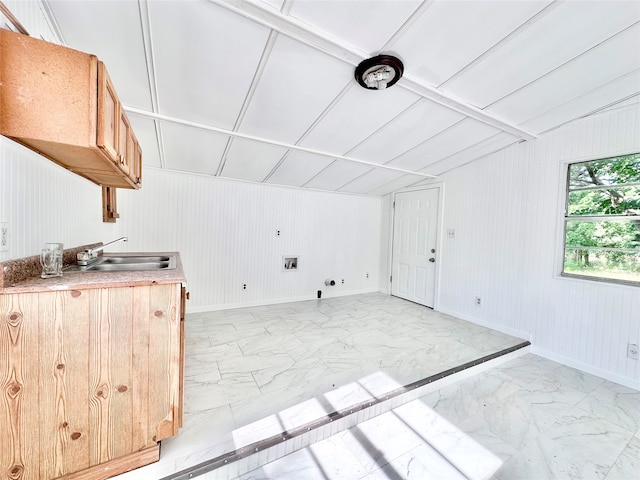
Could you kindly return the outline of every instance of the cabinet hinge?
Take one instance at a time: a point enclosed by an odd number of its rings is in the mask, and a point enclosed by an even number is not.
[[[395,200],[392,205],[392,208],[395,209]]]
[[[392,280],[392,276],[390,276],[390,280],[389,280],[391,284]]]

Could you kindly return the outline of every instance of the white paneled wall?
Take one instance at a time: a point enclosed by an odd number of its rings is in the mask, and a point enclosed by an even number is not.
[[[191,311],[270,303],[316,297],[317,290],[322,290],[323,297],[378,290],[380,211],[380,198],[320,192],[257,184],[150,169],[145,169],[142,189],[136,192],[118,191],[118,204],[121,217],[118,221],[122,234],[130,237],[125,249],[132,251],[180,251],[191,292],[189,307]],[[282,257],[286,255],[300,256],[298,271],[283,271]],[[334,279],[338,285],[326,288],[323,281],[328,278]]]
[[[389,280],[391,272],[390,254],[386,253],[391,251],[392,246],[391,241],[393,228],[392,223],[392,204],[393,200],[392,195],[387,195],[382,198],[380,228],[380,266],[379,291],[386,293],[390,293],[390,285]]]
[[[532,141],[518,144],[444,175],[446,187],[443,229],[440,288],[437,309],[449,314],[531,338],[536,353],[625,384],[640,388],[640,364],[626,357],[627,343],[640,343],[640,288],[568,279],[559,276],[562,258],[563,162],[603,157],[640,150],[640,106],[632,104],[574,122]],[[446,239],[446,229],[456,229],[456,239]],[[482,297],[482,306],[478,307],[473,303],[476,296]]]
[[[44,4],[38,0],[3,0],[3,2],[11,12],[15,16],[30,35],[36,38],[40,38],[58,44],[62,43],[56,31],[55,27],[46,13]],[[15,31],[15,27],[0,13],[0,28],[8,28]]]
[[[118,234],[117,225],[102,223],[101,202],[101,191],[100,187],[62,168],[22,146],[0,135],[0,222],[7,222],[9,226],[9,251],[0,252],[0,261],[34,255],[38,254],[44,242],[62,242],[67,247],[99,242]]]

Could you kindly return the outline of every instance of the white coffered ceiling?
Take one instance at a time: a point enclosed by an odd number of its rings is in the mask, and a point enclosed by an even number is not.
[[[538,1],[286,0],[90,1],[48,0],[48,4],[66,44],[103,59],[143,147],[145,165],[166,169],[290,186],[379,195],[420,182],[518,142],[530,140],[551,129],[640,94],[640,1],[542,0]],[[396,55],[405,63],[405,75],[394,87],[381,91],[365,90],[354,81],[354,67],[364,59],[380,53]]]

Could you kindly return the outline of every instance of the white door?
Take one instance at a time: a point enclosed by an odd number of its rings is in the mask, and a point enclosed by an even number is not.
[[[439,192],[437,188],[395,194],[395,205],[393,239],[391,294],[433,308],[434,304],[437,254],[436,250],[437,242],[437,227]]]

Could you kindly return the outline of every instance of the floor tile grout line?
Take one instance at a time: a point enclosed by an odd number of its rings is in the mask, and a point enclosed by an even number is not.
[[[273,447],[316,429],[329,425],[333,422],[378,405],[415,390],[452,375],[466,370],[532,345],[528,340],[516,345],[462,364],[395,389],[385,394],[328,414],[324,417],[253,443],[201,463],[164,477],[159,480],[186,480],[217,469],[246,458],[254,454]]]

